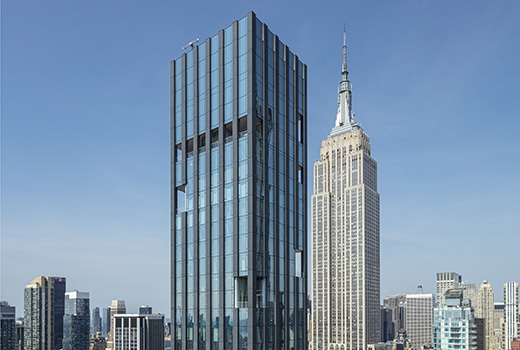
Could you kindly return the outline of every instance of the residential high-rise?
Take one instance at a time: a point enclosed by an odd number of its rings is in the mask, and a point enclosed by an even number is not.
[[[110,308],[109,307],[110,313],[110,317],[109,322],[110,330],[107,335],[107,349],[113,349],[114,331],[113,333],[114,321],[114,316],[117,314],[126,314],[126,305],[124,300],[112,300]]]
[[[157,314],[153,315],[127,314],[116,314],[114,317],[114,350],[164,350],[164,315]]]
[[[477,304],[475,309],[476,317],[484,319],[484,350],[499,350],[496,346],[495,337],[494,330],[495,332],[494,319],[494,293],[491,284],[487,281],[483,281],[478,291],[477,300]]]
[[[346,39],[344,35],[342,77],[338,90],[338,111],[335,125],[326,139],[322,141],[319,160],[314,163],[314,193],[312,197],[312,233],[313,255],[312,279],[313,299],[312,323],[313,327],[312,344],[313,349],[330,349],[335,348],[349,350],[364,349],[380,341],[380,254],[379,195],[377,191],[377,165],[371,154],[369,138],[355,120],[352,108],[352,88],[348,76],[346,57]]]
[[[65,293],[65,304],[64,327],[63,350],[89,350],[90,326],[90,300],[88,292],[82,292],[75,291]]]
[[[437,273],[436,286],[436,307],[442,307],[443,305],[445,292],[449,289],[459,288],[462,278],[458,273],[452,272],[443,272]]]
[[[197,45],[191,42],[180,58],[171,62],[172,245],[171,262],[172,347],[176,349],[203,348],[238,349],[249,348],[303,349],[306,345],[306,309],[307,285],[305,264],[307,260],[306,215],[307,200],[306,165],[307,152],[306,67],[270,29],[252,13]]]
[[[442,299],[443,306],[434,308],[434,350],[458,350],[462,349],[469,350],[477,350],[477,326],[471,305],[463,300],[463,289],[448,289],[445,293]]]
[[[99,332],[101,333],[102,331],[102,320],[99,307],[95,307],[92,311],[91,326],[90,334],[95,334]]]
[[[507,350],[511,348],[511,343],[514,338],[518,338],[520,334],[519,295],[519,286],[518,282],[506,282],[504,285],[504,309],[505,313],[503,329],[503,338],[502,345],[504,350]]]
[[[51,277],[39,276],[33,280],[24,290],[24,350],[62,350],[63,330],[63,321],[65,302],[66,279],[63,277]]]
[[[16,309],[14,306],[10,306],[7,301],[0,301],[0,350],[16,350],[16,328],[15,313]]]

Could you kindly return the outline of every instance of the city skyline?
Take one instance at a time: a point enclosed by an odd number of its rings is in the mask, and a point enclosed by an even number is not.
[[[496,5],[478,1],[470,5],[445,3],[345,3],[338,1],[326,5],[291,3],[170,4],[164,1],[151,9],[143,3],[115,1],[107,5],[2,2],[2,189],[1,298],[16,307],[18,317],[23,309],[23,287],[38,275],[66,276],[69,288],[91,292],[91,306],[107,307],[113,299],[125,299],[131,311],[146,303],[167,315],[169,301],[169,62],[181,55],[183,45],[198,37],[202,40],[252,10],[308,65],[309,165],[319,158],[319,145],[328,133],[336,111],[337,67],[341,65],[341,46],[343,23],[347,26],[350,70],[355,92],[354,107],[371,139],[374,158],[378,161],[381,202],[381,296],[414,292],[417,284],[434,293],[436,272],[457,271],[468,281],[479,284],[486,279],[496,288],[520,277],[497,261],[471,261],[473,257],[492,251],[501,256],[512,256],[519,244],[519,142],[515,135],[519,125],[514,103],[519,84],[518,3],[509,0]],[[402,280],[403,258],[410,263]]]

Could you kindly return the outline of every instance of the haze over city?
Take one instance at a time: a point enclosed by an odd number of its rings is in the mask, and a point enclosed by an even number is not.
[[[104,2],[2,1],[2,76],[1,299],[17,307],[17,315],[23,315],[23,287],[38,275],[67,277],[67,290],[90,291],[91,306],[107,307],[112,299],[125,299],[130,313],[144,303],[170,316],[170,60],[180,57],[184,45],[196,38],[203,40],[253,10],[308,67],[308,179],[312,178],[312,164],[318,159],[321,142],[333,128],[337,109],[337,87],[341,77],[343,27],[347,29],[349,79],[353,86],[353,106],[356,118],[370,138],[372,154],[378,163],[378,191],[381,197],[381,298],[395,293],[413,293],[420,284],[425,292],[435,293],[435,272],[457,271],[465,281],[479,284],[486,279],[492,284],[498,301],[503,282],[520,279],[515,259],[520,245],[520,142],[517,135],[520,124],[516,105],[520,73],[520,3],[516,1],[489,2],[331,1],[324,4],[308,1],[155,2],[117,1]]]

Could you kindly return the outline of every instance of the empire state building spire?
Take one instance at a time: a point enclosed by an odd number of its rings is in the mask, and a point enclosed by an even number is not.
[[[343,81],[348,81],[347,61],[347,54],[346,35],[346,28],[344,25],[344,31],[343,52],[343,56],[342,75]]]
[[[338,91],[338,107],[336,123],[329,135],[321,144],[319,159],[314,164],[314,189],[311,199],[312,212],[311,216],[312,248],[312,278],[313,282],[312,297],[311,349],[318,350],[332,349],[351,350],[364,350],[373,348],[381,339],[380,280],[380,201],[377,189],[377,163],[371,155],[371,147],[369,137],[355,121],[351,103],[352,89],[348,76],[346,36],[344,32],[342,76]]]
[[[345,132],[349,132],[355,129],[361,129],[354,118],[354,115],[352,111],[352,85],[348,79],[347,60],[346,30],[344,29],[343,44],[343,53],[342,76],[342,80],[339,85],[338,90],[338,110],[335,125],[329,135],[331,137]]]

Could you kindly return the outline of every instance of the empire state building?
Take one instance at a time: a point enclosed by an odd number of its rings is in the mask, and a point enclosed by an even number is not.
[[[327,138],[322,141],[319,160],[314,163],[314,191],[312,197],[312,242],[313,246],[312,261],[312,349],[361,350],[372,348],[380,339],[380,238],[379,195],[377,191],[377,163],[371,156],[371,149],[369,139],[359,124],[355,121],[352,109],[352,87],[348,77],[346,54],[346,34],[344,34],[342,77],[338,90],[338,110],[335,124]]]

